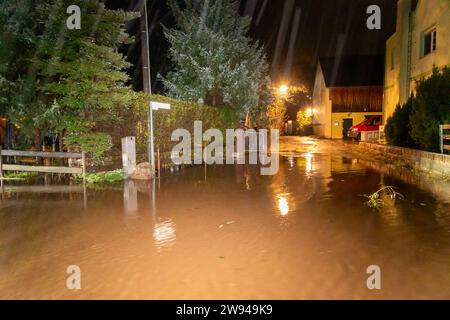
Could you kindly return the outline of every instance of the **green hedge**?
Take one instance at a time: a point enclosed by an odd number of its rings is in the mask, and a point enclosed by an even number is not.
[[[391,117],[387,121],[385,129],[386,139],[389,144],[402,147],[415,147],[417,146],[412,138],[410,134],[411,130],[410,120],[410,116],[412,112],[413,101],[413,97],[408,99],[406,104],[397,106],[395,111]]]
[[[414,140],[421,150],[436,152],[440,152],[439,129],[440,124],[450,124],[450,67],[445,67],[440,70],[436,68],[433,69],[433,73],[429,78],[418,80],[417,85],[416,96],[413,100],[412,112],[410,117],[411,131],[411,135]]]
[[[234,110],[228,107],[213,107],[195,103],[181,101],[158,95],[152,95],[151,100],[158,102],[168,103],[172,106],[170,110],[160,110],[153,112],[155,140],[155,148],[159,148],[163,152],[170,151],[177,142],[171,142],[171,136],[173,131],[177,129],[187,129],[193,136],[194,126],[194,121],[203,121],[203,132],[212,128],[223,130],[237,128],[239,124],[239,116]],[[145,147],[147,142],[147,136],[143,140],[139,138],[138,144]]]

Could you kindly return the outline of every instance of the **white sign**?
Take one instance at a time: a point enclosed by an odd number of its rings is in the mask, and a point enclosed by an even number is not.
[[[170,104],[157,102],[151,101],[151,104],[152,110],[158,110],[160,109],[169,110],[171,109],[171,105]]]

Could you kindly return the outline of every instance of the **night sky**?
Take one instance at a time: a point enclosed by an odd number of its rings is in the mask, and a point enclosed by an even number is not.
[[[303,84],[311,88],[314,77],[318,56],[352,55],[373,55],[384,54],[385,42],[390,35],[395,31],[396,11],[396,0],[241,0],[241,14],[252,16],[252,26],[249,36],[258,41],[265,46],[271,66],[271,74],[274,82],[286,82],[294,84]],[[150,40],[153,86],[154,91],[162,91],[161,85],[156,80],[157,73],[164,74],[171,68],[170,62],[167,57],[168,46],[163,36],[161,24],[171,27],[175,24],[166,4],[166,0],[149,0],[148,5],[151,36]],[[140,40],[137,36],[137,42],[132,46],[123,50],[130,60],[136,67],[132,70],[134,87],[138,90],[142,88],[140,64]],[[366,26],[367,15],[366,10],[368,6],[374,4],[379,5],[382,11],[382,30],[368,30]],[[109,8],[122,8],[126,10],[137,10],[139,6],[139,0],[109,0],[105,2]],[[131,34],[139,35],[139,22],[133,22],[128,27]]]

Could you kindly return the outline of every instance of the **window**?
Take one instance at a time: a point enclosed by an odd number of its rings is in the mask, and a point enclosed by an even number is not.
[[[436,49],[436,38],[437,34],[435,28],[430,30],[423,33],[423,39],[422,41],[423,45],[422,52],[422,56],[425,56],[435,51]]]
[[[364,116],[366,117],[365,124],[369,126],[377,126],[381,124],[381,117],[375,116]]]

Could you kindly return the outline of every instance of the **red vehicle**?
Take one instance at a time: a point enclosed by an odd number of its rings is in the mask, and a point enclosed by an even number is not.
[[[382,116],[380,115],[376,115],[372,116],[368,116],[366,120],[359,124],[351,127],[348,132],[347,134],[349,138],[352,138],[356,140],[360,140],[361,138],[361,132],[370,131],[378,131],[380,126],[381,124],[382,126]]]

